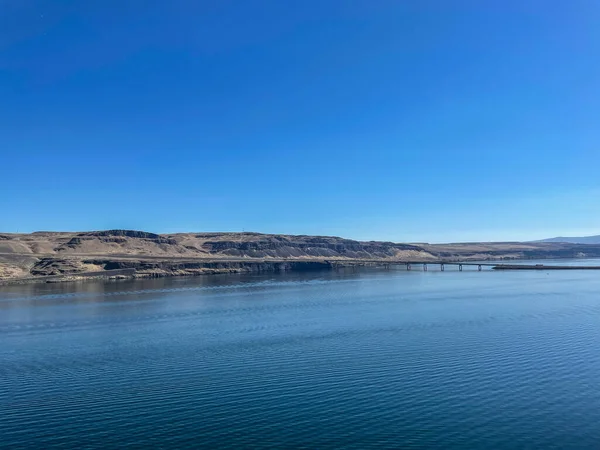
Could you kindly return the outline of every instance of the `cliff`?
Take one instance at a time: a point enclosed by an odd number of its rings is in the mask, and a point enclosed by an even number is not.
[[[25,279],[35,277],[96,276],[161,276],[260,271],[301,270],[319,270],[339,265],[366,262],[458,260],[527,259],[594,257],[600,257],[600,245],[590,245],[555,242],[520,243],[516,242],[437,244],[411,244],[371,241],[365,242],[326,236],[280,235],[253,233],[184,233],[163,235],[133,230],[107,230],[88,232],[39,232],[28,234],[0,234],[0,280]]]

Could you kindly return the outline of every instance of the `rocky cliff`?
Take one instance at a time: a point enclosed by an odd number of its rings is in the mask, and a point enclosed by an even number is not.
[[[107,230],[90,232],[39,232],[28,234],[0,234],[0,279],[35,277],[55,277],[91,274],[125,273],[140,276],[190,275],[235,272],[325,269],[345,263],[352,264],[362,261],[415,261],[527,259],[600,257],[600,245],[592,245],[561,243],[524,243],[514,242],[438,244],[411,244],[371,241],[365,242],[335,237],[295,235],[277,235],[254,233],[184,233],[163,235],[133,230]]]

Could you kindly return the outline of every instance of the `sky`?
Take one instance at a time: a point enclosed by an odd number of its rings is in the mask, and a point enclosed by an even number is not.
[[[135,229],[163,233],[191,231],[255,231],[269,233],[336,235],[356,239],[407,242],[440,242],[537,239],[556,236],[600,234],[600,2],[594,1],[331,0],[171,1],[112,0],[0,0],[0,231]]]

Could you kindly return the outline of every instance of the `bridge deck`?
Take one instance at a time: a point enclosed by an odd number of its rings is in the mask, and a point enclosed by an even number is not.
[[[442,270],[446,266],[458,266],[462,271],[462,266],[476,266],[480,270],[484,267],[490,267],[494,270],[600,270],[600,266],[555,265],[533,264],[509,264],[499,263],[481,262],[441,261],[401,261],[379,260],[347,260],[338,262],[342,265],[350,264],[353,265],[372,265],[389,267],[390,266],[405,266],[410,269],[413,266],[422,266],[426,271],[428,266],[440,266]],[[339,261],[331,261],[334,264]]]

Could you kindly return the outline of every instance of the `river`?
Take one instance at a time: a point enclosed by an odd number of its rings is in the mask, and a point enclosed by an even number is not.
[[[373,270],[255,275],[234,275],[179,279],[0,286],[0,448],[308,448],[445,448],[600,448],[600,271],[533,271],[501,272],[473,269],[440,271],[432,266],[427,271]]]

